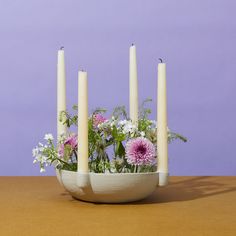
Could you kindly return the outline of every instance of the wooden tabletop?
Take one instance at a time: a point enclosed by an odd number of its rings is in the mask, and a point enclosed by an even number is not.
[[[226,236],[231,235],[236,235],[236,177],[208,177],[201,176],[197,177],[171,177],[169,186],[164,187],[160,187],[148,198],[140,202],[125,204],[96,204],[79,201],[72,198],[58,183],[55,177],[0,177],[0,236],[16,235],[19,236],[55,235],[59,236],[96,235],[126,235],[130,236],[147,235],[195,235],[199,236],[204,235],[222,235]]]

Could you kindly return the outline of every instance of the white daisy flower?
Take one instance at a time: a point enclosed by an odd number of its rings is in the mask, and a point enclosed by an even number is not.
[[[47,140],[51,140],[52,141],[54,139],[52,134],[48,133],[50,134],[45,134],[45,135],[44,139]]]
[[[140,133],[141,137],[145,137],[145,132],[141,131]]]
[[[39,151],[39,149],[37,147],[33,149],[32,152],[33,157],[36,157],[38,155]]]

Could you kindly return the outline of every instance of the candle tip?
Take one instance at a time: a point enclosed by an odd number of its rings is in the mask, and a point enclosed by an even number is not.
[[[134,43],[132,43],[131,46],[134,46]]]
[[[60,50],[64,50],[64,46],[62,46],[61,45]]]
[[[163,63],[163,62],[162,58],[159,58],[160,62]]]

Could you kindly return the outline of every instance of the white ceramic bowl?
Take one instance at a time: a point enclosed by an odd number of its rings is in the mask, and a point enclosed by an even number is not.
[[[86,174],[63,170],[56,170],[58,180],[71,195],[77,199],[90,202],[113,203],[118,203],[135,201],[143,199],[147,197],[154,191],[158,184],[158,172],[140,173],[88,173]]]

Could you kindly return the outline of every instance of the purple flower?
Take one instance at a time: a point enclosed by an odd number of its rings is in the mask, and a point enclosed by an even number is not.
[[[104,121],[108,120],[103,116],[100,114],[95,114],[93,117],[93,123],[96,128],[99,124],[106,122]]]
[[[155,155],[156,157],[156,152],[155,147],[148,139],[141,137],[138,138],[129,140],[126,145],[126,149],[125,147],[127,161],[129,164],[138,165],[154,165],[156,162]]]
[[[77,139],[77,135],[73,134],[72,135],[66,138],[64,142],[65,143],[60,144],[58,148],[58,152],[59,156],[63,157],[64,155],[64,149],[66,145],[70,145],[73,151],[74,150],[77,148],[78,143]]]
[[[64,143],[64,145],[69,145],[73,148],[71,149],[75,149],[76,148],[78,143],[77,140],[77,135],[73,134],[67,138]]]
[[[61,157],[65,156],[64,155],[64,144],[60,144],[58,148],[58,155]]]

